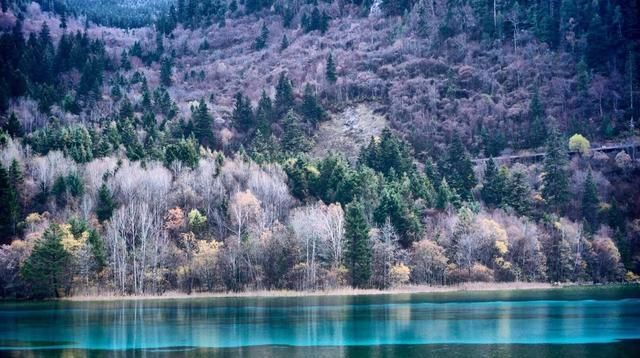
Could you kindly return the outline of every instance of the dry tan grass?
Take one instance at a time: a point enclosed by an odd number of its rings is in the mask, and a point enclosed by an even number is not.
[[[543,289],[558,288],[548,283],[517,283],[511,282],[509,283],[466,283],[458,285],[444,286],[411,285],[393,288],[387,290],[369,289],[359,289],[346,287],[320,291],[263,290],[239,292],[229,292],[211,293],[213,292],[187,294],[182,292],[173,291],[167,292],[160,296],[152,295],[124,296],[111,292],[98,293],[94,292],[63,298],[62,300],[75,301],[101,301],[124,300],[152,300],[175,299],[212,298],[237,297],[298,297],[321,296],[347,296],[370,295],[382,295],[424,293],[471,291],[497,291]]]

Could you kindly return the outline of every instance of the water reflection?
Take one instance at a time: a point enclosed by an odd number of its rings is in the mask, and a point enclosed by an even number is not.
[[[536,344],[559,343],[564,344],[607,343],[603,346],[623,344],[615,342],[622,339],[640,339],[640,290],[631,291],[619,291],[617,297],[608,292],[601,301],[583,300],[594,296],[592,290],[580,295],[573,292],[547,292],[546,296],[538,292],[531,293],[532,298],[517,292],[506,298],[504,293],[480,294],[434,296],[430,295],[410,295],[367,297],[323,297],[260,299],[256,298],[130,301],[87,303],[60,302],[29,304],[0,304],[0,349],[49,348],[48,353],[79,352],[77,348],[99,351],[137,349],[155,355],[178,353],[188,355],[193,353],[248,352],[252,354],[279,352],[301,357],[310,345],[331,356],[359,354],[384,356],[415,352],[422,354],[437,348],[465,352],[463,346],[494,346],[506,354],[526,351],[520,344]],[[62,351],[53,349],[67,348],[72,350]]]

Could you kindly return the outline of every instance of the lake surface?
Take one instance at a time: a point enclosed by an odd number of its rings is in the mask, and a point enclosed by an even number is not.
[[[0,355],[62,356],[70,353],[75,356],[137,355],[166,356],[277,356],[300,357],[375,356],[384,357],[403,356],[516,356],[520,357],[613,356],[640,357],[640,287],[568,288],[548,290],[502,292],[471,292],[292,298],[224,298],[91,302],[0,303]]]

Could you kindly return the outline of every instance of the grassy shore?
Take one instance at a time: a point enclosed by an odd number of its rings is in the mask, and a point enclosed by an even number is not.
[[[79,301],[100,301],[123,300],[147,300],[170,299],[205,298],[228,297],[297,297],[320,296],[346,296],[369,295],[380,295],[447,292],[472,291],[499,291],[545,289],[558,288],[563,286],[555,286],[548,283],[526,283],[522,282],[484,283],[479,282],[447,286],[438,286],[416,285],[397,287],[384,290],[372,289],[358,289],[349,287],[318,291],[265,290],[236,292],[206,292],[189,294],[182,292],[167,292],[160,296],[156,295],[120,295],[113,293],[104,293],[96,294],[92,293],[80,294],[64,298],[60,300]]]

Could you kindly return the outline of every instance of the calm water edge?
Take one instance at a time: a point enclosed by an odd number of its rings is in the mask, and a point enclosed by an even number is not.
[[[621,287],[593,287],[527,291],[468,292],[358,296],[276,298],[224,298],[91,302],[0,302],[0,356],[219,356],[266,357],[275,356],[298,357],[402,357],[417,356],[460,357],[480,356],[497,357],[565,357],[569,356],[640,357],[640,286]]]

